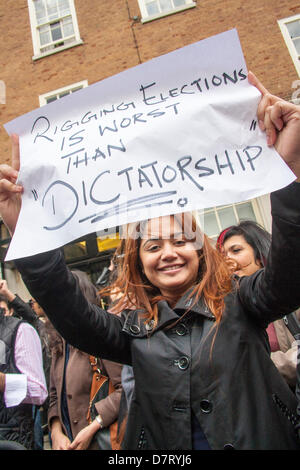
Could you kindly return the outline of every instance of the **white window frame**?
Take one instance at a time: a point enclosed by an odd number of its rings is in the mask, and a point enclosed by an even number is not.
[[[71,93],[88,86],[88,80],[85,80],[66,86],[46,93],[39,96],[39,102],[40,106],[48,105],[47,100],[48,99],[57,96],[57,98],[58,99],[62,99],[58,97],[60,94],[68,91],[71,92]]]
[[[164,17],[190,8],[194,8],[196,5],[196,1],[192,0],[185,0],[186,4],[182,6],[176,8],[176,7],[172,8],[171,10],[166,12],[162,12],[158,14],[149,16],[146,6],[146,0],[138,0],[139,6],[141,13],[141,22],[143,23],[155,20],[156,19]]]
[[[262,226],[264,226],[266,230],[270,230],[269,220],[267,220],[267,215],[269,207],[267,202],[265,209],[267,210],[262,211],[262,207],[261,205],[265,206],[266,201],[260,201],[260,198],[253,199],[246,201],[242,201],[239,203],[229,204],[222,206],[212,207],[203,211],[200,216],[201,220],[206,213],[214,213],[215,215],[219,230],[219,232],[215,234],[210,234],[209,237],[216,240],[220,232],[227,227],[222,227],[218,212],[221,210],[229,207],[233,208],[234,213],[237,220],[234,224],[238,224],[240,220],[238,214],[236,207],[245,203],[251,203],[253,211],[255,216],[256,222]],[[205,222],[204,224],[204,231],[206,234]],[[267,212],[265,214],[261,212]]]
[[[27,0],[31,29],[33,45],[33,50],[34,54],[32,58],[33,60],[37,60],[44,57],[60,52],[64,50],[78,45],[83,44],[83,42],[80,37],[76,13],[74,2],[74,0],[69,0],[70,10],[70,16],[72,17],[72,21],[74,30],[74,40],[71,42],[61,46],[55,47],[53,49],[45,51],[41,51],[42,47],[40,41],[39,33],[38,29],[40,25],[37,24],[36,14],[35,11],[34,0]],[[62,18],[58,18],[56,21]],[[63,42],[61,40],[57,42]]]
[[[278,24],[289,52],[293,61],[298,74],[300,77],[300,54],[298,54],[294,44],[291,38],[288,30],[286,24],[298,20],[300,21],[300,14],[298,14],[293,16],[279,20],[278,19]]]

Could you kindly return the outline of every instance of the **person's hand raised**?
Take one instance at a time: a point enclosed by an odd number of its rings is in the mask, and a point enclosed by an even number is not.
[[[23,191],[22,186],[16,184],[20,167],[19,146],[19,138],[15,135],[11,135],[12,147],[12,162],[11,166],[4,164],[0,165],[0,213],[4,222],[11,234],[13,235],[21,208],[21,195]]]
[[[262,97],[258,106],[257,115],[259,125],[261,130],[266,132],[268,146],[274,146],[277,151],[297,177],[298,182],[300,182],[300,106],[294,104],[286,101],[274,95],[270,94],[253,73],[249,72],[248,77],[249,83],[255,86],[261,92]]]

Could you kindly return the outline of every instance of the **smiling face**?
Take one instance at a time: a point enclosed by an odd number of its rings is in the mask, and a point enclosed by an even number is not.
[[[251,275],[262,267],[260,261],[255,259],[255,254],[253,249],[251,245],[246,242],[245,238],[241,235],[234,235],[225,240],[223,246],[224,252],[227,257],[237,262],[240,268],[234,273],[241,277]]]
[[[143,237],[140,245],[139,254],[143,269],[145,275],[150,282],[160,290],[161,294],[174,301],[184,292],[195,283],[197,278],[199,265],[199,258],[193,242],[185,238],[180,225],[171,215],[150,220],[147,224],[143,232]]]

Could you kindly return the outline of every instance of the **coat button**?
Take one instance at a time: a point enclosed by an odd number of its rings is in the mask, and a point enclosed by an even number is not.
[[[232,444],[228,443],[224,445],[223,449],[226,450],[234,450],[234,446]]]
[[[204,399],[200,401],[200,408],[203,413],[210,413],[212,411],[213,407],[212,402],[210,400]]]
[[[130,326],[130,330],[132,333],[137,335],[137,333],[138,335],[140,331],[140,327],[137,325],[134,324]]]
[[[186,335],[188,331],[187,326],[183,324],[180,324],[176,326],[175,333],[180,336]]]
[[[154,327],[155,322],[154,321],[153,319],[151,320],[147,323],[146,322],[145,327],[147,331],[151,331]]]
[[[175,363],[179,368],[181,370],[185,370],[189,367],[190,359],[186,356],[182,356],[182,357],[175,361]]]

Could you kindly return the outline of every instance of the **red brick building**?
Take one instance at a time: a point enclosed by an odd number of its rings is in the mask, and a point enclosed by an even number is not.
[[[237,29],[248,68],[252,70],[271,92],[287,99],[300,98],[300,6],[298,2],[290,0],[254,0],[247,2],[240,0],[116,0],[112,1],[102,0],[15,0],[11,2],[0,2],[0,14],[2,41],[3,46],[0,53],[0,114],[1,118],[0,139],[0,162],[10,162],[10,142],[2,124],[55,99],[61,99],[64,95],[178,48],[233,28]],[[243,217],[255,218],[269,229],[270,221],[268,196],[247,203],[224,208],[211,208],[206,217],[210,235],[215,236],[219,230]],[[95,234],[78,244],[67,248],[72,265],[92,272],[94,281],[111,253],[104,250]],[[2,264],[3,273],[12,283],[16,280],[12,263]],[[2,260],[7,243],[5,231],[2,226]]]

